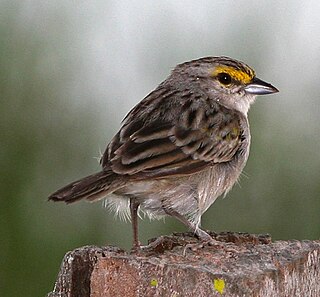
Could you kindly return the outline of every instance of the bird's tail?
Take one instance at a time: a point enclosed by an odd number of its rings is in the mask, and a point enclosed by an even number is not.
[[[71,183],[55,192],[49,196],[48,200],[57,201],[63,201],[66,203],[72,203],[82,199],[85,199],[91,201],[98,200],[103,198],[117,189],[121,187],[121,178],[114,173],[110,171],[101,171],[101,172],[93,174]]]

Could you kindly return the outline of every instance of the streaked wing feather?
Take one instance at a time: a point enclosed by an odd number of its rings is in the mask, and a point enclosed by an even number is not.
[[[130,136],[130,139],[137,143],[140,143],[152,140],[167,138],[170,130],[172,128],[172,124],[168,123],[165,123],[157,122],[150,125],[142,128],[137,131]]]
[[[166,164],[171,164],[174,162],[181,160],[185,158],[185,154],[182,153],[180,149],[176,148],[176,149],[170,152],[164,153],[163,154],[142,159],[136,161],[128,164],[125,164],[121,162],[112,162],[111,168],[115,172],[119,174],[127,174],[131,175],[135,174],[140,173],[148,169],[149,171],[153,168],[158,168],[158,169]]]
[[[168,139],[153,139],[148,141],[140,142],[142,141],[137,142],[130,140],[128,141],[115,152],[116,156],[115,159],[121,157],[121,162],[125,165],[131,164],[140,160],[145,160],[151,157],[165,154],[170,152],[178,148]]]
[[[195,100],[185,100],[180,106],[177,116],[172,118],[161,117],[154,114],[137,113],[137,107],[132,115],[128,115],[121,129],[110,144],[103,158],[103,166],[110,166],[115,173],[130,175],[135,178],[162,177],[191,174],[215,163],[227,162],[235,155],[241,143],[242,130],[241,126],[240,115],[221,106],[204,101],[200,104]]]

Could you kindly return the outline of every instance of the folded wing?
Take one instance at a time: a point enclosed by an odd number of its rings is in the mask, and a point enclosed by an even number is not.
[[[188,175],[218,163],[230,161],[239,149],[243,140],[243,130],[241,124],[241,115],[220,105],[201,98],[189,98],[171,108],[177,111],[175,116],[157,116],[156,109],[147,111],[142,108],[141,114],[135,109],[127,116],[120,131],[111,142],[102,159],[102,163],[105,168],[110,168],[119,175],[129,175],[136,179],[152,177],[157,177],[161,178],[178,175]],[[166,104],[166,100],[162,100],[161,105]]]

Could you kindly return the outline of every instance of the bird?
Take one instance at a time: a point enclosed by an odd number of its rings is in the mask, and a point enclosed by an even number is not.
[[[248,119],[248,110],[258,95],[265,95],[279,92],[276,87],[256,77],[255,71],[245,63],[225,56],[204,57],[178,64],[167,78],[132,109],[124,118],[119,130],[110,141],[100,160],[101,171],[82,178],[69,184],[50,195],[49,200],[70,204],[80,200],[97,201],[105,198],[105,204],[120,216],[131,219],[133,238],[133,249],[141,248],[138,233],[138,219],[141,212],[153,219],[160,219],[166,216],[174,217],[192,231],[196,237],[203,242],[209,242],[212,238],[201,226],[201,217],[219,196],[225,196],[238,180],[249,156],[250,142],[250,131]]]

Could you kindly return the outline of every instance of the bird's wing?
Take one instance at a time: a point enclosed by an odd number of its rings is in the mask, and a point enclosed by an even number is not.
[[[216,103],[204,103],[190,98],[177,106],[173,106],[171,110],[167,109],[168,113],[176,111],[175,116],[168,116],[156,117],[151,110],[148,114],[128,115],[122,127],[110,144],[102,160],[103,167],[111,167],[114,172],[121,175],[129,175],[134,178],[165,177],[176,175],[187,175],[201,170],[205,167],[218,163],[230,161],[238,151],[244,138],[243,121],[241,114],[230,110]],[[135,108],[131,114],[138,113]]]

